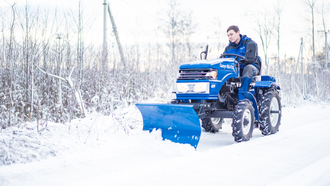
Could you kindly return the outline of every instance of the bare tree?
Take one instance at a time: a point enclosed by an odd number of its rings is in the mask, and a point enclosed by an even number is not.
[[[10,34],[9,45],[7,53],[6,62],[6,73],[9,87],[9,93],[8,91],[9,97],[9,105],[8,103],[9,108],[7,108],[9,111],[9,120],[8,125],[11,125],[11,114],[13,113],[14,97],[13,87],[14,81],[14,64],[13,66],[14,60],[13,58],[14,48],[15,34],[14,34],[16,18],[16,10],[14,7],[16,3],[11,6],[12,12],[12,20],[10,28]]]
[[[322,17],[322,25],[324,30],[326,31],[327,30],[326,25],[326,11],[325,13],[326,9],[325,11],[326,5],[324,4],[324,0],[322,3],[321,13]]]
[[[79,71],[79,83],[80,87],[83,81],[83,73],[84,55],[84,50],[83,33],[83,26],[82,28],[83,20],[83,12],[81,6],[82,3],[81,0],[79,0],[78,18],[78,32],[77,49],[77,63]]]
[[[329,46],[328,48],[327,34],[330,33],[327,29],[326,26],[326,17],[325,12],[324,8],[325,10],[324,0],[322,4],[322,9],[321,13],[322,15],[322,19],[323,31],[325,35],[325,47],[324,51],[325,55],[325,63],[324,65],[327,69],[328,67],[328,61],[329,57],[328,54]]]
[[[275,7],[275,11],[277,20],[275,22],[275,29],[276,33],[274,34],[277,41],[277,71],[276,75],[279,82],[280,80],[280,37],[281,29],[280,31],[281,25],[281,17],[282,9],[281,0],[277,0],[277,3]]]
[[[312,27],[312,47],[313,55],[312,58],[314,63],[316,59],[315,56],[315,27],[314,16],[315,6],[316,0],[304,0],[305,5],[306,5],[310,8],[311,14],[312,21],[311,19]]]
[[[80,90],[78,87],[76,90],[71,77],[72,75],[72,73],[74,69],[73,67],[67,78],[63,78],[63,77],[48,73],[40,68],[34,64],[40,72],[41,72],[48,75],[49,76],[57,79],[64,82],[72,89],[74,89],[75,96],[77,101],[79,104],[81,112],[83,117],[85,117],[87,112],[86,111],[83,102]]]
[[[167,17],[167,21],[162,22],[161,29],[169,40],[168,47],[170,48],[171,52],[172,64],[175,64],[177,61],[177,55],[178,57],[177,50],[179,45],[185,43],[188,48],[188,54],[189,52],[189,48],[191,44],[189,39],[190,37],[194,32],[195,27],[196,27],[193,23],[191,13],[187,14],[183,12],[180,8],[180,5],[175,1],[177,0],[170,0],[169,3],[169,8],[166,13]]]
[[[220,55],[223,51],[222,51],[226,43],[223,43],[224,40],[226,40],[227,42],[227,38],[224,34],[225,29],[223,27],[221,22],[221,18],[217,16],[213,20],[213,24],[215,29],[214,34],[210,37],[213,37],[216,41],[216,46],[217,52],[216,54],[218,58]]]
[[[2,23],[1,27],[2,37],[1,35],[2,39],[2,45],[1,52],[0,56],[1,54],[1,60],[0,58],[1,62],[0,65],[0,69],[4,69],[5,68],[6,54],[5,46],[6,46],[5,28],[5,20],[4,16],[1,16]]]
[[[24,85],[25,83],[25,101],[29,103],[30,105],[28,116],[31,120],[32,114],[34,111],[34,96],[35,98],[34,89],[34,75],[32,62],[34,61],[37,56],[37,46],[38,48],[37,42],[38,42],[36,38],[37,33],[33,29],[37,27],[39,19],[39,8],[33,11],[27,1],[24,7],[24,15],[20,15],[18,10],[18,13],[17,11],[18,17],[24,17],[24,19],[21,19],[20,22],[21,28],[24,34],[23,37],[24,39],[22,44],[23,48],[24,73],[22,74],[25,80]]]
[[[268,50],[272,39],[275,26],[275,18],[271,13],[271,12],[267,10],[263,10],[262,12],[257,12],[252,15],[253,22],[256,26],[254,28],[258,34],[261,41],[262,47],[264,54],[264,63],[266,66],[266,73],[269,74],[269,63]]]
[[[183,28],[182,35],[183,33],[184,42],[187,48],[188,60],[191,60],[192,58],[192,50],[193,45],[191,41],[191,36],[195,33],[196,25],[193,21],[192,15],[191,11],[189,14],[185,15],[184,16],[184,20],[186,20],[187,21],[183,22]]]

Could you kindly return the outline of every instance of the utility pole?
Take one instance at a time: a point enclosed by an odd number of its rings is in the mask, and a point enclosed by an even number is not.
[[[301,57],[300,55],[301,59],[300,57],[301,62],[301,66],[302,82],[303,82],[302,87],[303,95],[305,95],[305,86],[304,71],[304,62],[303,51],[303,47],[304,43],[303,42],[303,38],[301,38],[301,49],[300,47]]]
[[[107,0],[104,0],[103,7],[104,5],[104,9],[103,26],[103,45],[102,58],[102,62],[101,69],[104,69],[105,68],[108,57],[107,40],[107,18],[106,20],[107,16]]]
[[[295,76],[297,76],[298,72],[298,67],[300,62],[301,66],[301,71],[302,87],[302,95],[306,94],[305,93],[305,89],[304,91],[305,87],[304,72],[303,54],[303,47],[304,43],[303,42],[303,38],[301,38],[301,41],[299,53],[297,60],[297,62],[295,72]]]
[[[122,63],[123,63],[125,70],[127,66],[125,58],[123,52],[122,46],[120,42],[118,33],[116,25],[113,17],[110,10],[110,6],[108,3],[108,11],[111,23],[113,28],[113,32],[114,32],[118,47]]]
[[[327,34],[330,33],[330,30],[326,31],[327,30],[318,30],[319,33],[324,33],[325,35],[325,68],[328,68],[328,55],[329,51],[327,39]]]

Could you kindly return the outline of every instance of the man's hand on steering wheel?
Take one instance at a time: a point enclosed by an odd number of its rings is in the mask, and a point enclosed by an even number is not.
[[[226,56],[230,56],[234,57],[235,61],[236,60],[239,58],[241,58],[237,61],[240,63],[245,63],[247,60],[245,57],[237,54],[222,54],[220,57],[220,58],[224,58]]]

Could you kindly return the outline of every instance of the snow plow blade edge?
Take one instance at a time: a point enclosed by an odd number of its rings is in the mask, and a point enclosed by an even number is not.
[[[192,105],[163,104],[158,104],[139,103],[135,104],[140,111],[142,115],[143,119],[143,130],[149,130],[150,132],[154,129],[161,129],[162,135],[163,140],[167,139],[177,143],[189,144],[196,148],[199,142],[200,137],[201,133],[201,128],[199,118]]]

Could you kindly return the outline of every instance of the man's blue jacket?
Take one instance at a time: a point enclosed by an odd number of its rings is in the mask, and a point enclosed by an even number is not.
[[[261,60],[259,56],[258,55],[258,51],[257,44],[250,38],[245,35],[240,35],[241,39],[238,45],[229,41],[229,43],[225,50],[223,54],[235,54],[240,55],[246,57],[247,60],[243,63],[240,64],[240,68],[243,69],[248,64],[252,64],[257,67],[260,73],[261,64]],[[247,48],[247,44],[249,44],[250,47],[252,43],[256,47],[251,48]],[[248,51],[249,55],[246,56],[246,55]]]

